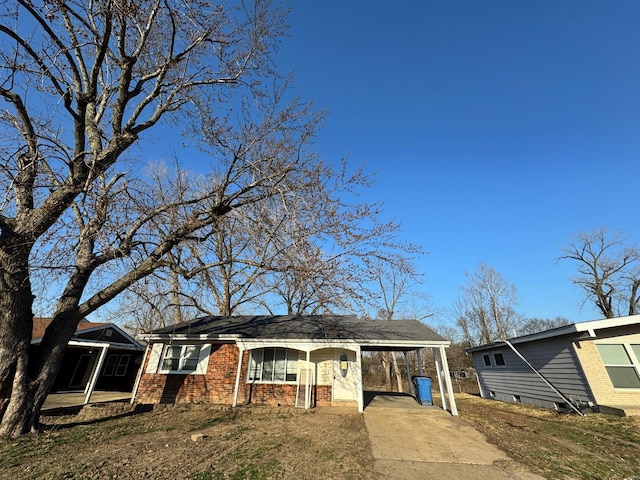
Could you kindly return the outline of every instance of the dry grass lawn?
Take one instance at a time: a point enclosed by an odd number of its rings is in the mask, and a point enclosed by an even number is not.
[[[582,417],[575,414],[562,414],[552,411],[482,399],[476,396],[462,394],[457,396],[457,404],[462,417],[487,436],[490,442],[494,443],[514,460],[526,466],[548,479],[640,480],[640,417],[622,417],[600,414],[590,414]]]
[[[234,410],[195,406],[160,409],[117,417],[93,418],[74,416],[43,417],[48,427],[44,434],[27,436],[14,440],[0,440],[0,479],[189,479],[193,480],[254,479],[374,479],[371,447],[362,414],[332,414],[322,410],[311,412],[281,408],[241,408]],[[640,479],[640,418],[592,414],[582,417],[487,400],[461,393],[457,398],[461,417],[482,432],[513,459],[548,479],[590,479],[607,480]]]

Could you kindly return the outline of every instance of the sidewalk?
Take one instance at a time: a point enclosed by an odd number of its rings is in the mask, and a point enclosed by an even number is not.
[[[375,460],[374,468],[378,478],[403,480],[408,478],[423,479],[427,478],[489,480],[509,479],[520,480],[544,480],[544,478],[528,472],[524,467],[516,463],[496,447],[488,443],[483,435],[458,417],[454,417],[439,407],[427,407],[419,405],[411,396],[379,394],[364,409],[364,418]]]

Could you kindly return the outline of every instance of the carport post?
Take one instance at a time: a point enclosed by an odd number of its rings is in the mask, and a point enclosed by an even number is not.
[[[451,375],[449,374],[449,370],[448,363],[446,355],[445,346],[440,346],[441,359],[443,364],[444,372],[446,373],[445,380],[449,397],[449,401],[451,409],[450,411],[452,415],[457,416],[458,414],[457,408],[455,400],[454,393],[451,381]]]
[[[306,352],[306,371],[305,394],[305,409],[309,409],[311,402],[311,387],[309,384],[310,362],[310,352],[308,349]]]
[[[419,376],[423,376],[424,375],[423,368],[421,352],[421,348],[416,350],[417,356],[418,368],[418,372]]]
[[[98,360],[94,370],[91,377],[90,383],[87,385],[85,401],[84,402],[85,405],[89,403],[90,399],[95,387],[100,372],[109,347],[109,344],[103,346]]]
[[[435,347],[431,349],[433,351],[438,381],[442,404],[444,410],[448,410],[447,406],[447,402],[443,380],[442,376],[443,376],[441,360],[440,356],[440,352]]]
[[[233,402],[232,403],[232,407],[237,407],[237,402],[239,386],[241,373],[242,363],[244,351],[243,347],[239,346],[239,356],[236,377],[235,382]]]
[[[358,344],[356,351],[356,365],[358,389],[358,412],[361,413],[364,411],[363,382],[362,375],[362,351],[360,346]]]

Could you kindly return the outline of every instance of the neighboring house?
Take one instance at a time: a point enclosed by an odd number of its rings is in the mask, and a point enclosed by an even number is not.
[[[418,363],[421,369],[421,348],[433,348],[439,374],[439,385],[446,410],[448,399],[451,413],[457,414],[450,377],[441,373],[448,371],[445,349],[451,343],[416,320],[379,321],[359,320],[354,316],[327,316],[262,316],[206,317],[153,331],[144,337],[149,344],[134,397],[138,403],[188,403],[207,402],[234,406],[248,403],[304,407],[340,405],[364,408],[361,363],[361,353],[367,351],[418,352]]]
[[[84,320],[78,324],[77,329],[69,343],[61,364],[60,370],[53,385],[52,392],[85,392],[87,404],[94,390],[131,392],[143,357],[144,347],[116,325],[109,323],[97,323]],[[52,320],[47,318],[34,318],[31,345],[31,349],[37,349],[41,342],[46,328]]]
[[[473,357],[482,397],[558,410],[595,411],[615,413],[640,414],[640,316],[631,316],[582,322],[472,348],[467,350]]]

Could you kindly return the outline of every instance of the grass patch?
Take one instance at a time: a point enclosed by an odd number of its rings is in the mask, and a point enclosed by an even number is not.
[[[575,414],[560,414],[552,411],[484,399],[468,395],[458,395],[456,399],[460,415],[485,435],[511,457],[549,479],[575,479],[623,480],[629,478],[640,478],[640,419],[636,417],[622,417],[600,414],[590,414],[582,417]]]

